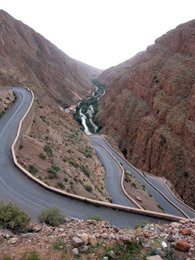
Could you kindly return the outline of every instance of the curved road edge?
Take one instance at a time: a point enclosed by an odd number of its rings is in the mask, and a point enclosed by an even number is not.
[[[103,149],[105,149],[115,161],[117,163],[120,168],[122,172],[121,183],[121,185],[123,192],[127,198],[131,200],[139,209],[143,210],[141,206],[130,196],[129,196],[124,188],[123,182],[124,178],[124,170],[121,165],[116,159],[110,152],[107,148],[102,145],[92,141],[91,143],[93,143],[99,146]]]
[[[193,211],[195,214],[195,210],[188,205],[183,202],[183,201],[178,199],[166,183],[168,181],[165,177],[157,176],[154,175],[150,173],[146,172],[146,174],[152,177],[157,179],[159,178],[163,178],[164,182],[163,180],[163,183],[167,190],[169,190],[169,191],[174,198],[176,200],[180,203],[184,205],[186,207]]]
[[[155,212],[150,211],[146,210],[131,208],[132,207],[127,207],[115,204],[111,204],[104,202],[92,200],[84,197],[79,196],[64,192],[48,186],[33,176],[20,165],[17,161],[15,154],[14,148],[17,141],[20,135],[20,131],[22,126],[22,123],[27,115],[29,111],[32,106],[34,96],[32,92],[28,89],[26,89],[32,93],[32,101],[30,106],[26,113],[20,121],[17,134],[13,144],[12,146],[12,150],[14,162],[17,167],[26,175],[32,180],[46,189],[67,197],[73,198],[82,201],[96,205],[102,206],[113,209],[120,210],[127,212],[131,212],[136,214],[158,218],[169,220],[179,220],[184,218],[176,216],[173,215]]]
[[[131,164],[116,151],[112,148],[112,147],[104,137],[103,135],[100,135],[102,138],[112,150],[116,153],[117,153],[118,156],[128,164],[139,174],[146,180],[144,181],[147,181],[149,185],[150,185],[155,189],[170,203],[176,208],[185,216],[190,219],[190,217],[179,207],[168,198],[167,197],[167,196],[156,187],[148,180],[147,179],[138,169]],[[191,209],[189,206],[184,203],[182,203],[186,206]],[[99,136],[97,135],[90,135],[93,136]]]

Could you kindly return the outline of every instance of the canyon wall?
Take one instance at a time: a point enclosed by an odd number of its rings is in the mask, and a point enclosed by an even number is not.
[[[85,64],[80,63],[71,58],[42,36],[26,25],[10,16],[9,14],[2,10],[0,10],[0,85],[3,86],[9,85],[20,86],[26,86],[35,91],[37,90],[41,92],[44,91],[61,106],[68,106],[76,103],[81,99],[86,97],[89,89],[94,89],[94,86],[89,75],[88,70],[92,71],[97,76],[101,71],[94,68],[84,66]]]
[[[145,171],[159,176],[163,176],[170,180],[175,186],[177,191],[187,204],[195,209],[195,196],[194,192],[195,186],[195,83],[195,20],[194,20],[177,27],[156,40],[154,45],[149,46],[146,51],[138,54],[133,58],[124,63],[103,72],[97,79],[102,83],[107,84],[105,95],[100,98],[99,112],[98,117],[99,123],[103,128],[101,133],[112,136],[116,141],[120,149],[128,160],[135,166]]]

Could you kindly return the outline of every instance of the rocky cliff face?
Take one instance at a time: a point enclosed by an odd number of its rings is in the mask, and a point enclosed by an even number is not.
[[[4,11],[0,10],[0,85],[25,85],[31,87],[32,86],[36,86],[40,89],[44,89],[59,105],[70,105],[85,97],[88,89],[93,89],[94,87],[88,74],[85,67],[69,57],[50,42],[20,21],[16,20]]]
[[[103,128],[102,133],[110,135],[114,137],[123,153],[130,162],[137,167],[156,175],[163,176],[170,180],[176,187],[177,191],[187,204],[195,208],[195,196],[194,192],[195,184],[195,91],[195,20],[181,25],[157,39],[154,45],[148,47],[146,51],[139,54],[125,63],[110,69],[104,72],[99,76],[98,80],[103,83],[107,83],[106,94],[100,98],[100,103],[98,119]]]

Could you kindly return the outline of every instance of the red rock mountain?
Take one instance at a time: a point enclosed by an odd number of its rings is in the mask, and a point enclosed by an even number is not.
[[[32,85],[36,85],[40,88],[44,88],[51,97],[61,105],[69,105],[76,102],[86,96],[87,90],[95,88],[90,79],[87,67],[77,62],[64,53],[41,35],[21,22],[12,17],[4,11],[0,9],[0,85],[25,85],[31,87]],[[95,72],[92,74],[98,74],[102,71],[93,68]]]
[[[78,62],[72,59],[39,34],[21,22],[14,19],[4,11],[0,11],[0,112],[1,117],[14,99],[10,86],[21,86],[26,85],[32,90],[35,96],[35,111],[31,127],[27,133],[23,133],[20,137],[20,148],[17,153],[18,162],[35,176],[48,185],[73,194],[104,201],[109,201],[111,198],[106,190],[104,182],[104,169],[99,161],[95,152],[92,148],[87,135],[81,130],[80,126],[71,115],[65,112],[61,107],[67,105],[74,104],[88,95],[88,89],[94,89],[90,76],[98,75],[99,70]],[[46,144],[51,147],[52,155],[48,156],[44,149]],[[59,170],[52,170],[55,175],[51,176],[50,170],[53,166]],[[32,173],[31,168],[33,166],[36,173]],[[90,186],[90,192],[85,188]]]
[[[124,63],[103,72],[97,79],[102,83],[107,84],[106,93],[100,99],[98,119],[100,124],[103,128],[101,133],[110,135],[115,138],[119,147],[127,159],[135,166],[147,172],[160,176],[164,176],[173,183],[177,191],[187,204],[195,208],[195,97],[195,19],[177,27],[156,40],[154,45],[149,46],[146,51],[138,54],[133,58]]]

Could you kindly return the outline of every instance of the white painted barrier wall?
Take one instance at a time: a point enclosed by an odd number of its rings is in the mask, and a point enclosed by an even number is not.
[[[34,96],[33,92],[28,89],[28,91],[30,91],[32,95],[32,101],[30,106],[23,118],[21,120],[19,124],[18,131],[15,139],[11,148],[12,152],[13,159],[16,166],[25,174],[32,180],[34,181],[46,189],[65,196],[79,200],[85,202],[100,206],[108,207],[113,209],[120,210],[137,214],[159,218],[174,221],[176,221],[184,218],[181,217],[162,213],[160,213],[146,210],[133,208],[105,202],[99,201],[94,200],[83,197],[65,192],[49,186],[44,183],[32,175],[19,164],[16,157],[16,154],[18,150],[20,142],[20,136],[21,134],[26,132],[29,128],[34,116]],[[123,190],[124,190],[123,184],[122,186]]]

